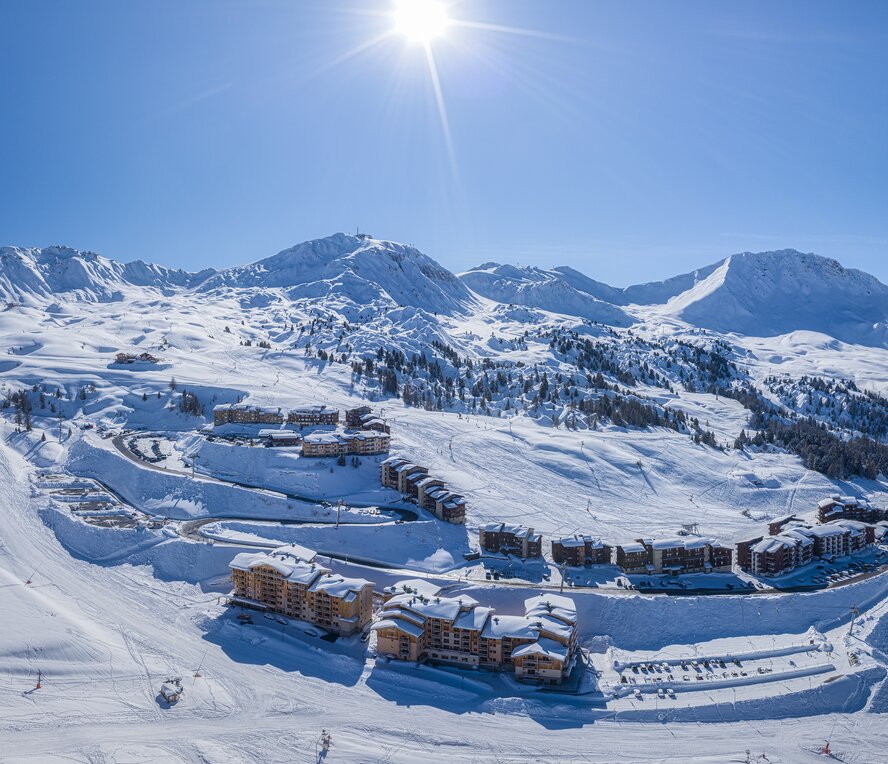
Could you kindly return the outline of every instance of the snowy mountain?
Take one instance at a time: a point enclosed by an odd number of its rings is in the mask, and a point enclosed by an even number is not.
[[[506,304],[515,304],[580,317],[614,326],[629,326],[633,319],[619,308],[571,285],[562,273],[533,267],[522,267],[492,263],[486,263],[459,275],[460,279],[475,292],[489,299]],[[586,278],[574,271],[577,277]]]
[[[452,273],[413,247],[388,241],[376,240],[364,235],[354,236],[340,233],[332,236],[303,243],[252,264],[223,271],[208,279],[201,285],[200,290],[206,292],[227,289],[281,288],[291,300],[339,297],[358,305],[366,305],[379,302],[393,306],[411,306],[433,313],[451,314],[465,311],[474,301],[473,295]]]
[[[791,250],[738,254],[696,273],[694,285],[668,300],[665,311],[695,326],[726,332],[764,337],[804,330],[819,332],[848,343],[884,346],[888,340],[888,288],[874,277],[858,270],[845,268],[833,259]],[[692,274],[677,278],[690,281]],[[708,275],[698,280],[708,270]]]
[[[104,258],[97,254],[61,246],[53,246],[42,248],[0,247],[0,298],[8,303],[31,302],[36,300],[64,298],[94,302],[120,300],[126,287],[151,287],[162,291],[195,286],[214,272],[210,269],[194,274],[140,261],[124,264]]]
[[[478,295],[504,305],[515,305],[599,322],[614,327],[627,327],[652,314],[678,319],[695,327],[753,337],[773,337],[799,331],[818,332],[847,343],[884,347],[888,341],[888,287],[864,272],[843,267],[834,260],[793,250],[738,254],[706,267],[664,280],[617,289],[565,266],[549,269],[486,263],[457,276],[413,247],[388,241],[341,233],[303,243],[252,264],[219,271],[186,272],[140,261],[125,264],[88,252],[61,246],[41,248],[0,247],[0,299],[7,303],[35,304],[56,301],[114,302],[127,296],[153,298],[194,291],[209,300],[235,297],[244,308],[277,303],[322,301],[324,307],[352,320],[397,307],[419,311],[425,324],[436,322],[431,314],[462,315],[479,307]]]

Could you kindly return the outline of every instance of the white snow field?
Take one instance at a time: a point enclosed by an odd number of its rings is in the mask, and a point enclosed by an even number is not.
[[[0,412],[0,762],[292,762],[559,761],[629,763],[818,762],[827,739],[838,760],[863,764],[888,762],[888,572],[817,592],[674,596],[589,588],[572,588],[587,668],[576,692],[543,692],[506,676],[377,661],[374,638],[322,639],[314,627],[262,617],[243,627],[223,602],[229,588],[228,563],[236,553],[293,542],[316,549],[335,571],[370,579],[376,590],[401,579],[424,576],[506,613],[517,612],[526,597],[558,586],[556,582],[467,578],[463,554],[477,548],[477,525],[496,520],[528,524],[545,534],[595,533],[615,542],[674,532],[686,523],[725,542],[749,534],[766,520],[792,512],[809,515],[826,493],[857,494],[885,503],[883,480],[830,480],[780,449],[717,449],[665,427],[565,426],[563,413],[546,406],[519,412],[497,400],[486,417],[459,406],[434,412],[383,394],[376,380],[356,379],[350,366],[306,354],[305,346],[373,356],[381,345],[410,354],[438,340],[481,365],[485,357],[562,373],[546,341],[524,333],[563,328],[587,337],[616,336],[630,350],[632,337],[729,341],[750,380],[786,373],[844,377],[869,390],[888,392],[882,292],[867,279],[806,255],[777,253],[775,261],[744,255],[663,283],[616,290],[568,269],[511,269],[489,263],[461,280],[410,247],[340,235],[223,273],[187,274],[141,263],[125,265],[68,249],[0,249],[0,396],[30,390],[32,430],[23,433],[10,406]],[[467,526],[448,525],[413,507],[417,521],[399,522],[402,497],[378,486],[378,457],[363,457],[357,467],[233,440],[209,439],[208,417],[181,412],[184,390],[196,395],[204,409],[239,400],[285,408],[308,402],[344,407],[367,401],[392,427],[393,452],[426,466],[468,500]],[[722,444],[748,426],[749,412],[736,401],[700,392],[639,384],[634,391],[661,406],[701,420]],[[802,306],[767,329],[768,300],[783,300],[787,290],[768,287],[769,272],[790,280],[815,278],[819,268],[855,307],[830,318]],[[159,696],[161,684],[180,676],[185,697],[172,707]],[[158,363],[117,364],[116,353],[152,353]],[[129,441],[147,454],[156,440],[161,457],[151,465],[126,450]],[[593,308],[614,330],[582,320]],[[334,737],[328,753],[316,747],[323,729]],[[671,671],[676,697],[657,692]],[[742,317],[744,335],[717,322]]]

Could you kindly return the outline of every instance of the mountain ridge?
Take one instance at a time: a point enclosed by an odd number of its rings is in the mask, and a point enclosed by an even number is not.
[[[140,261],[122,263],[91,252],[58,245],[40,248],[0,247],[0,298],[9,303],[34,303],[60,299],[113,302],[138,289],[170,294],[182,289],[209,296],[278,290],[276,299],[321,300],[333,310],[414,308],[429,314],[465,314],[479,308],[479,298],[575,317],[617,327],[629,327],[648,312],[714,331],[752,336],[777,336],[801,330],[818,332],[854,344],[888,346],[888,287],[867,272],[846,268],[833,259],[792,249],[738,253],[711,264],[667,279],[617,289],[566,265],[547,269],[488,262],[456,275],[414,247],[363,235],[337,234],[300,243],[247,265],[191,272]]]

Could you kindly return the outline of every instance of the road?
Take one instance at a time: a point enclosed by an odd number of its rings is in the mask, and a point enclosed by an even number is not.
[[[251,490],[270,491],[304,503],[322,505],[325,500],[315,497],[287,492],[244,481],[229,479],[222,479],[201,473],[157,466],[140,458],[126,446],[125,439],[133,434],[133,432],[124,432],[112,438],[112,442],[116,449],[126,458],[143,467],[170,474],[179,474],[195,480],[200,480],[227,485],[232,485]],[[356,508],[375,508],[398,515],[400,519],[406,522],[412,522],[419,519],[418,512],[404,507],[393,505],[382,505],[363,502],[348,501],[349,506]],[[139,432],[144,436],[149,436],[153,433]],[[229,519],[241,519],[239,518],[225,518]]]
[[[888,562],[873,570],[823,586],[803,585],[782,588],[722,590],[655,590],[589,587],[564,587],[569,590],[595,589],[604,594],[620,596],[660,596],[683,597],[708,596],[769,596],[801,592],[812,592],[841,587],[888,572]],[[115,448],[126,458],[143,467],[167,473],[179,474],[192,479],[236,486],[250,490],[270,490],[261,486],[242,481],[226,480],[199,473],[161,467],[142,460],[125,445],[125,438],[131,436],[133,432],[126,432],[111,438]],[[254,517],[216,516],[211,518],[202,518],[184,523],[176,529],[184,537],[202,541],[211,539],[200,532],[203,525],[222,520],[247,520],[255,524],[267,523],[271,525],[327,525],[335,523],[315,520],[259,520]],[[562,588],[557,566],[553,566],[552,581],[532,582],[519,579],[498,579],[496,585],[557,590]],[[317,549],[325,557],[378,569],[398,570],[381,561]],[[398,514],[402,520],[409,522],[418,520],[418,513],[402,507],[351,502],[351,506],[368,508],[372,507]],[[425,575],[438,579],[461,580],[465,578],[464,566],[444,573]],[[274,548],[277,544],[252,541],[231,542],[236,546],[251,546],[262,549]],[[318,498],[275,491],[294,500],[319,505]],[[414,570],[403,569],[404,576],[415,577],[422,574]],[[478,579],[477,584],[488,583],[486,579]],[[213,538],[213,543],[227,543]],[[108,489],[113,495],[118,496],[113,490]]]

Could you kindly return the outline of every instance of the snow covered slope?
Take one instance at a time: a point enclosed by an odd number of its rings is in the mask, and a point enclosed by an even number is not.
[[[126,264],[107,259],[93,252],[82,251],[62,246],[53,246],[42,248],[0,247],[0,299],[8,303],[31,302],[49,299],[69,299],[91,301],[111,301],[121,299],[123,291],[130,287],[149,287],[164,291],[195,286],[215,271],[207,270],[195,274],[138,261]]]
[[[522,267],[492,263],[486,263],[459,275],[460,279],[478,294],[501,303],[514,304],[580,317],[615,326],[629,326],[632,322],[632,318],[619,308],[571,285],[562,273],[533,267]],[[577,276],[582,277],[580,273],[574,272]]]
[[[299,244],[276,255],[246,266],[230,269],[217,274],[202,284],[200,289],[207,292],[227,288],[238,289],[283,288],[290,299],[340,297],[360,305],[375,303],[416,307],[429,312],[449,314],[463,311],[473,303],[473,296],[453,274],[415,248],[393,242],[339,233],[332,236]]]
[[[857,270],[844,268],[835,260],[791,250],[773,252],[745,253],[731,256],[715,267],[708,276],[668,302],[666,312],[696,326],[751,336],[775,336],[799,330],[817,331],[848,343],[884,346],[888,340],[888,288],[872,276]]]

